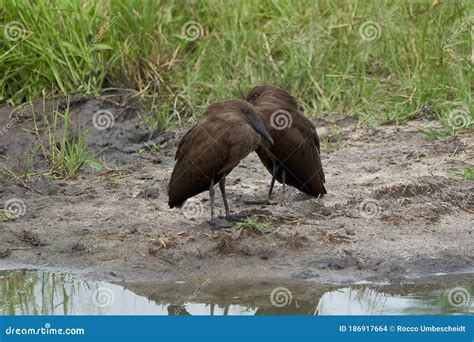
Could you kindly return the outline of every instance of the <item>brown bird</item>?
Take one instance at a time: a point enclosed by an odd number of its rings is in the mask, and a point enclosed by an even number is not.
[[[207,190],[209,191],[211,204],[211,217],[210,224],[212,229],[218,228],[214,215],[214,185],[218,183],[222,194],[227,219],[232,221],[238,219],[238,215],[231,215],[227,201],[225,190],[225,178],[235,166],[251,152],[258,148],[264,139],[269,145],[273,145],[273,140],[262,121],[259,112],[248,102],[238,99],[234,99],[210,105],[203,114],[204,120],[190,129],[183,137],[179,143],[175,157],[176,162],[170,180],[168,189],[169,207],[181,207],[187,199]]]
[[[283,89],[273,86],[256,86],[248,93],[246,100],[251,103],[262,113],[264,122],[274,141],[273,146],[259,147],[256,151],[261,161],[272,175],[268,196],[269,201],[271,197],[275,180],[283,184],[283,190],[285,194],[285,183],[290,185],[309,195],[316,196],[327,193],[325,186],[325,178],[320,159],[320,145],[315,126],[302,112],[296,99]]]

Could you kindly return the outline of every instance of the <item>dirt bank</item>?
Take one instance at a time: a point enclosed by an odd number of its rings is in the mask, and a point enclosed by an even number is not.
[[[206,222],[209,214],[208,194],[193,198],[183,210],[167,208],[166,185],[172,170],[175,149],[183,130],[168,134],[150,133],[140,122],[140,108],[129,101],[84,98],[72,107],[72,120],[89,129],[89,143],[94,150],[106,148],[101,159],[106,168],[97,172],[87,165],[75,179],[57,180],[41,174],[2,182],[0,192],[1,206],[10,199],[21,199],[26,205],[26,214],[14,220],[0,223],[0,269],[25,267],[73,271],[86,277],[116,281],[154,281],[164,282],[193,279],[262,279],[266,278],[346,283],[367,279],[398,279],[405,276],[474,271],[474,184],[447,170],[453,167],[462,167],[474,163],[472,131],[461,132],[455,136],[431,140],[419,134],[420,129],[439,128],[438,123],[423,118],[398,126],[383,126],[375,128],[356,128],[356,122],[343,116],[314,120],[322,139],[332,143],[323,143],[322,160],[326,174],[328,195],[320,199],[310,198],[290,187],[284,200],[280,185],[276,188],[274,203],[266,206],[245,205],[244,200],[265,196],[271,178],[254,154],[250,155],[228,177],[228,193],[231,209],[237,212],[247,211],[255,221],[265,222],[259,229],[237,226],[212,234]],[[38,146],[38,138],[30,131],[34,124],[29,112],[11,124],[11,108],[0,108],[0,127],[10,127],[0,138],[0,162],[10,170],[20,168],[26,155]],[[91,125],[92,114],[101,108],[114,112],[115,124],[102,132]],[[46,169],[46,163],[38,153],[32,152],[32,169],[40,174]],[[337,134],[332,128],[332,121],[339,125]],[[223,208],[218,194],[219,212]]]

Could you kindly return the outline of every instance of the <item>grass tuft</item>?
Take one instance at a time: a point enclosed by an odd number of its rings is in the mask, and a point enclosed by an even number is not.
[[[2,209],[0,209],[0,222],[6,222],[11,221],[11,217],[8,214],[6,210]]]
[[[238,227],[240,227],[248,229],[257,231],[261,233],[265,232],[265,230],[269,227],[269,223],[265,222],[259,222],[249,218],[241,222],[238,223]]]
[[[70,127],[70,112],[68,106],[64,112],[54,111],[51,119],[44,115],[43,120],[47,140],[41,143],[41,149],[45,158],[49,165],[51,175],[61,178],[68,178],[73,177],[86,162],[93,159],[96,156],[89,151],[86,139],[87,132],[83,132],[80,126],[74,132]],[[37,122],[35,118],[35,130],[37,135],[40,136],[40,131]]]
[[[466,180],[474,180],[474,168],[472,167],[468,167],[464,168],[452,168],[449,170],[458,174],[464,178]]]

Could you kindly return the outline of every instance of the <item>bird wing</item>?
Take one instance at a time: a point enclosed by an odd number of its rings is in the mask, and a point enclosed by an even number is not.
[[[257,147],[261,137],[249,126],[243,124],[231,125],[215,120],[207,120],[195,126],[183,136],[176,154],[176,163],[170,181],[168,189],[170,207],[180,206],[189,198],[209,189],[211,182],[217,183],[223,175],[228,173],[247,155]]]
[[[180,157],[182,153],[183,145],[189,139],[186,137],[192,137],[193,135],[193,131],[200,125],[198,124],[189,129],[183,136],[179,142],[177,148],[177,149],[174,160],[175,159],[176,160]]]
[[[227,161],[228,148],[219,141],[223,132],[219,132],[213,125],[207,125],[203,122],[195,126],[186,133],[179,143],[175,158],[176,162],[171,177],[168,189],[169,201],[170,206],[180,206],[187,199],[195,195],[208,189],[222,166]]]
[[[226,136],[226,143],[229,153],[226,162],[222,167],[221,172],[223,173],[227,173],[239,164],[240,161],[253,151],[258,148],[262,141],[260,136],[249,124],[241,124],[233,125],[231,131]]]

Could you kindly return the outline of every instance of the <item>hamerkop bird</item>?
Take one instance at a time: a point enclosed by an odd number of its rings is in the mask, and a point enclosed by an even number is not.
[[[248,93],[246,100],[251,103],[262,113],[264,123],[274,140],[274,144],[268,148],[259,147],[256,151],[261,161],[272,175],[268,196],[270,201],[275,180],[283,184],[283,189],[285,193],[285,183],[290,185],[309,195],[316,196],[328,193],[324,186],[325,178],[320,159],[320,145],[315,126],[302,112],[296,99],[283,89],[273,86],[257,86]]]
[[[183,137],[179,143],[175,158],[176,162],[171,177],[168,189],[169,207],[181,207],[187,199],[207,190],[209,191],[211,204],[211,217],[210,224],[212,229],[219,228],[215,220],[214,211],[215,200],[214,191],[214,185],[218,183],[222,194],[227,220],[236,220],[237,215],[231,215],[227,201],[225,190],[225,178],[239,162],[262,144],[263,139],[271,146],[274,142],[261,119],[261,115],[250,103],[238,99],[234,99],[210,105],[203,114],[204,120],[190,129]]]

